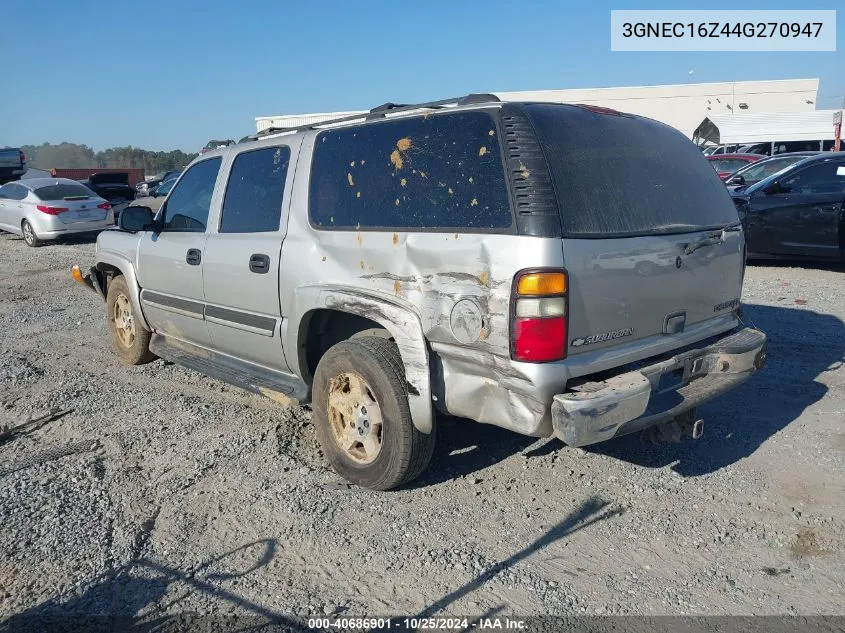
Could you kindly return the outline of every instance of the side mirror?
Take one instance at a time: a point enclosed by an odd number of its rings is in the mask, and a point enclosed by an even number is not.
[[[149,207],[141,206],[127,206],[121,211],[118,222],[119,229],[130,232],[136,232],[149,229],[153,224],[154,215],[152,211]]]
[[[728,185],[745,185],[745,180],[743,176],[741,175],[738,175],[731,177],[727,182]]]
[[[767,195],[771,195],[785,192],[784,188],[781,185],[779,181],[775,181],[768,185],[763,192]]]

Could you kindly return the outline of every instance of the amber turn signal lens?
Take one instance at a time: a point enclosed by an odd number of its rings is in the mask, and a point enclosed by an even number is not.
[[[84,279],[81,271],[78,265],[74,265],[72,268],[72,275],[73,279],[79,283],[84,283]]]
[[[529,296],[561,294],[566,293],[566,275],[562,272],[548,272],[546,273],[531,273],[523,275],[518,282],[517,293],[522,296]]]

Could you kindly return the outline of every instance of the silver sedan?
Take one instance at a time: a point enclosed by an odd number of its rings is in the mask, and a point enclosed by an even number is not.
[[[8,183],[0,188],[0,230],[22,235],[27,246],[39,246],[43,241],[53,240],[65,235],[84,233],[94,233],[113,226],[113,216],[110,203],[77,181],[61,178],[34,178]]]

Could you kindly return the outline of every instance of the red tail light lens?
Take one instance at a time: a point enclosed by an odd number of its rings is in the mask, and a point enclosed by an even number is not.
[[[513,326],[514,350],[514,360],[534,362],[545,362],[559,360],[565,358],[566,328],[565,316],[554,318],[520,318],[515,320]]]
[[[26,157],[24,152],[23,151],[19,151],[21,164],[26,162]]]
[[[566,357],[567,332],[568,328],[568,309],[566,292],[568,287],[566,272],[561,270],[529,270],[520,272],[515,276],[512,294],[511,319],[511,355],[514,360],[526,362],[548,362],[560,360]]]
[[[98,205],[97,206],[98,208],[106,210],[110,210],[112,207],[111,203],[105,202]]]
[[[37,209],[42,212],[49,215],[57,215],[61,213],[69,210],[68,208],[54,207],[42,205],[37,205]]]

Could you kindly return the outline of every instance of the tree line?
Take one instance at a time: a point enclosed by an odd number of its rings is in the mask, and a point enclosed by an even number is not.
[[[27,164],[31,167],[48,170],[52,168],[143,168],[146,174],[150,175],[170,170],[180,169],[186,166],[197,154],[187,154],[179,149],[167,152],[145,150],[131,146],[111,148],[95,152],[90,146],[64,142],[57,144],[44,143],[40,146],[28,145],[20,147],[27,157]]]

